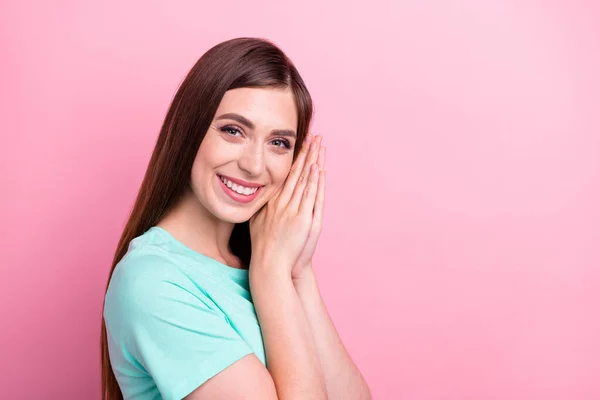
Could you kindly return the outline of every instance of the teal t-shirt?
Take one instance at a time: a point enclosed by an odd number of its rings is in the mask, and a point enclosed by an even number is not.
[[[265,351],[260,328],[249,288],[249,270],[233,268],[190,249],[162,228],[155,226],[130,242],[127,253],[117,265],[111,278],[105,298],[104,316],[107,330],[108,346],[111,365],[125,399],[182,399],[207,380],[246,355],[253,352],[266,367]]]

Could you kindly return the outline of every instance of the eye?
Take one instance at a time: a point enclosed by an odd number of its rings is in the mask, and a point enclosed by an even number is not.
[[[225,126],[221,128],[221,132],[222,131],[229,134],[231,131],[241,133],[241,131],[237,128],[233,126]],[[234,135],[229,135],[232,136],[236,136]]]
[[[283,143],[283,145],[284,148],[289,149],[291,149],[291,145],[290,142],[284,139],[276,139],[272,142],[278,142]],[[278,145],[275,146],[278,147],[282,147],[282,146]]]
[[[236,133],[240,133],[241,134],[242,132],[238,127],[230,125],[228,125],[221,128],[220,127],[220,131],[224,132],[229,136],[237,137]],[[279,148],[283,148],[288,150],[292,148],[292,147],[291,143],[287,140],[285,139],[280,138],[272,140],[272,143],[276,143],[275,146]]]

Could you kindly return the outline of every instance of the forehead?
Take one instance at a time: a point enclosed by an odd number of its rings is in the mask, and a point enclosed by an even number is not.
[[[295,131],[297,126],[297,111],[292,91],[288,88],[283,89],[265,88],[239,88],[226,91],[216,112],[215,118],[225,113],[235,112],[244,116],[254,123],[258,129],[289,129]]]

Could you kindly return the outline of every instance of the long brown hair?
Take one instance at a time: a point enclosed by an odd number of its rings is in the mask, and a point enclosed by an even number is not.
[[[244,87],[290,88],[294,96],[298,114],[297,139],[293,157],[296,158],[312,118],[313,108],[311,97],[297,70],[289,58],[275,45],[266,39],[242,37],[220,43],[210,49],[196,62],[179,87],[168,110],[131,213],[118,243],[112,264],[106,290],[116,265],[127,252],[130,241],[158,223],[161,218],[173,207],[184,192],[189,182],[193,161],[223,96],[227,90]],[[105,321],[102,316],[101,338],[102,400],[122,400],[123,396],[110,364]],[[231,251],[249,266],[251,253],[249,226],[247,222],[235,225],[230,240]]]

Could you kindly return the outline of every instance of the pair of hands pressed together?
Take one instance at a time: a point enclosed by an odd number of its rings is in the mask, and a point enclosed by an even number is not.
[[[298,279],[311,266],[313,257],[321,230],[325,196],[325,147],[321,146],[322,136],[308,134],[286,180],[271,199],[250,219],[250,231],[252,246],[252,259],[260,261],[255,265],[259,268],[272,268],[266,273],[280,275]],[[267,261],[266,265],[261,263]]]

